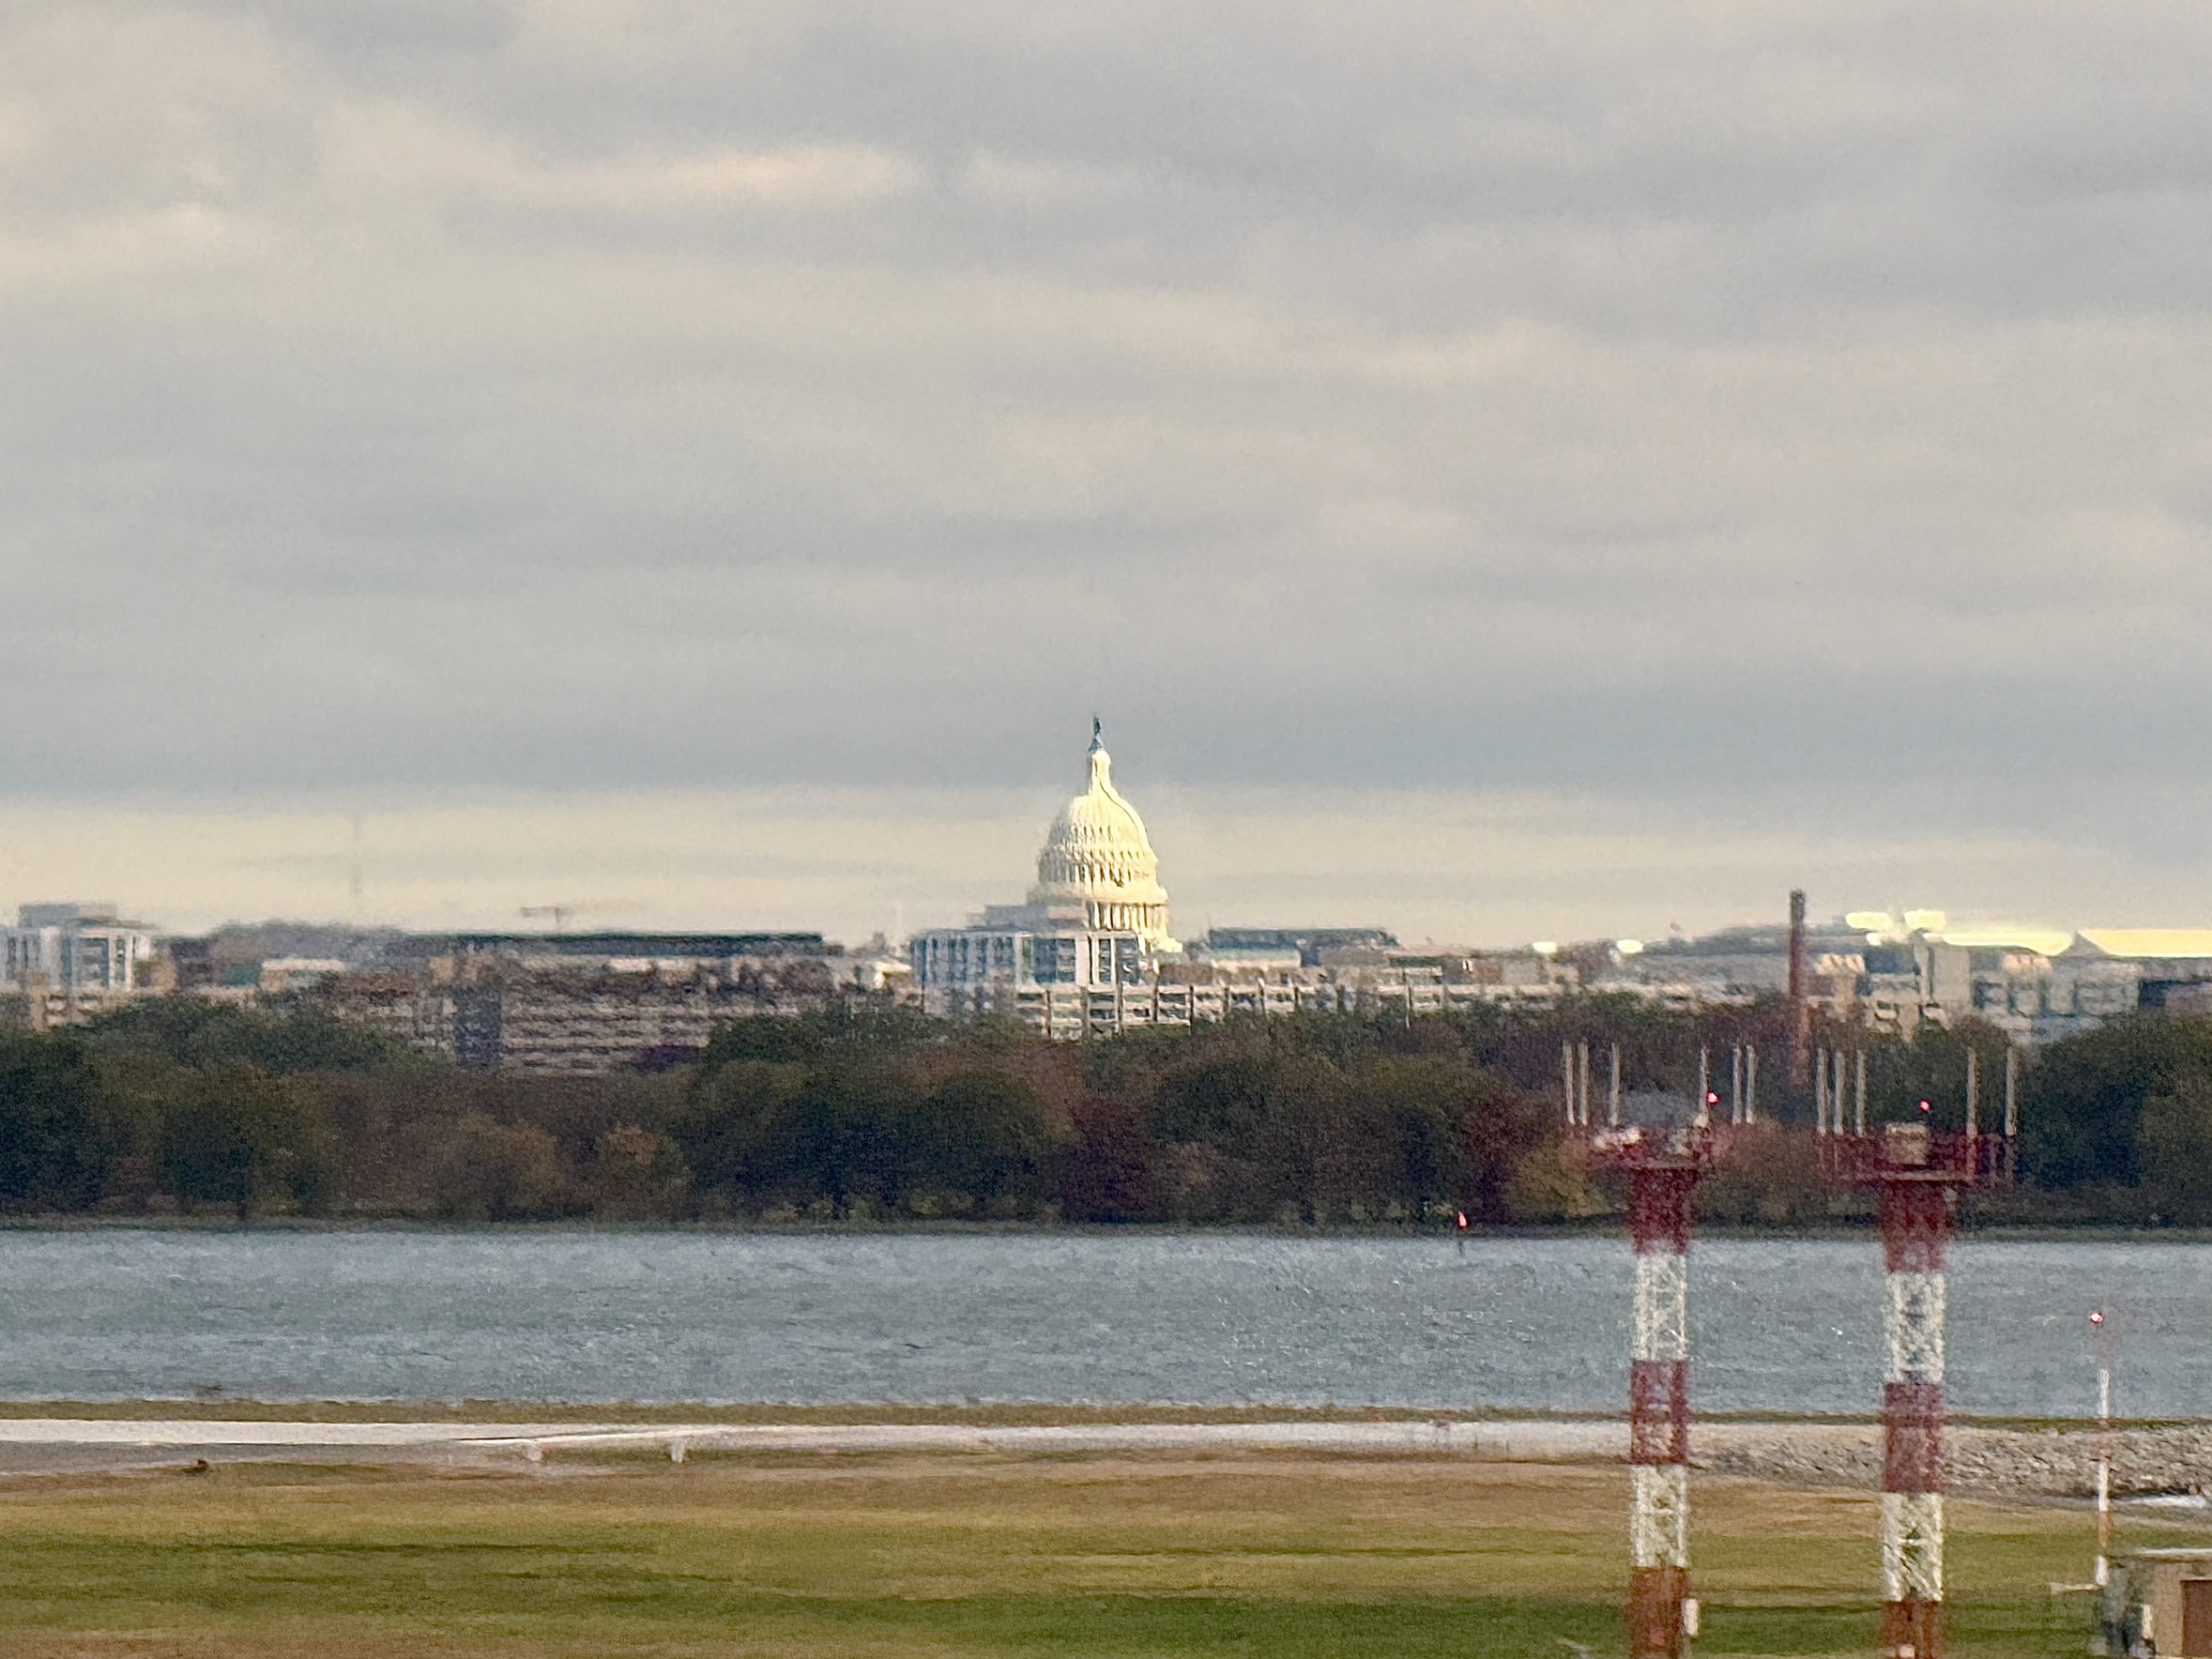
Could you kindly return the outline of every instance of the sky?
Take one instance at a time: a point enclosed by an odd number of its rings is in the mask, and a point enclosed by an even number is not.
[[[1793,884],[1823,913],[1906,905],[2070,925],[2212,920],[2212,9],[2200,5],[1329,5],[269,0],[200,4],[0,6],[0,899],[106,896],[175,927],[277,914],[491,927],[557,902],[601,924],[898,930],[1020,896],[1046,818],[1075,786],[1094,712],[1158,845],[1179,926],[1381,922],[1411,939],[1645,936],[1777,916]]]

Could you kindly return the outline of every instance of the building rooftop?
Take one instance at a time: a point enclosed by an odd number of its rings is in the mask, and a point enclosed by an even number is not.
[[[2212,958],[2212,928],[2098,928],[2082,930],[2081,937],[2107,955],[2141,959],[2183,959]]]
[[[469,933],[404,935],[389,944],[386,954],[395,960],[447,955],[569,956],[588,958],[708,959],[755,956],[826,956],[841,954],[843,947],[828,943],[819,933],[682,933],[594,932],[553,934]]]

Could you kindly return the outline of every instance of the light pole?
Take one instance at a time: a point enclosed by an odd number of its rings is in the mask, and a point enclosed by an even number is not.
[[[2098,1436],[2096,1472],[2096,1513],[2097,1537],[2094,1582],[2100,1589],[2109,1584],[2112,1534],[2111,1479],[2112,1453],[2112,1383],[2113,1330],[2102,1309],[2092,1310],[2088,1317],[2098,1365]]]

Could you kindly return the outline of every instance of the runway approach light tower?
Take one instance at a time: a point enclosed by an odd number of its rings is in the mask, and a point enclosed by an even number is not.
[[[1621,1051],[1613,1046],[1605,1125],[1594,1124],[1587,1043],[1570,1046],[1562,1058],[1569,1133],[1581,1138],[1593,1166],[1625,1172],[1634,1257],[1634,1306],[1629,1371],[1630,1570],[1627,1623],[1629,1659],[1683,1659],[1699,1628],[1699,1606],[1689,1591],[1689,1347],[1687,1260],[1694,1222],[1694,1190],[1717,1149],[1705,1057],[1701,1053],[1699,1099],[1691,1123],[1669,1128],[1622,1125]]]
[[[1868,1125],[1866,1055],[1818,1054],[1811,1069],[1816,1088],[1813,1150],[1828,1184],[1876,1190],[1884,1247],[1884,1607],[1879,1650],[1885,1659],[1942,1659],[1944,1644],[1944,1474],[1946,1256],[1961,1189],[2011,1181],[2016,1164],[2018,1070],[2007,1054],[2003,1134],[1982,1135],[1978,1117],[1979,1061],[1969,1050],[1964,1134],[1938,1134],[1931,1128],[1932,1102],[1917,1102],[1922,1119]],[[1604,1122],[1595,1121],[1589,1044],[1563,1045],[1562,1081],[1568,1136],[1593,1168],[1625,1172],[1635,1267],[1634,1317],[1629,1373],[1630,1572],[1627,1651],[1631,1659],[1685,1659],[1701,1621],[1688,1579],[1689,1329],[1687,1268],[1697,1185],[1745,1136],[1762,1136],[1755,1104],[1756,1054],[1736,1057],[1728,1124],[1716,1125],[1708,1051],[1700,1049],[1695,1115],[1679,1126],[1624,1125],[1621,1052],[1613,1047]]]
[[[1824,1172],[1831,1183],[1876,1190],[1884,1251],[1884,1472],[1882,1561],[1884,1601],[1879,1651],[1888,1659],[1942,1659],[1945,1636],[1945,1485],[1946,1256],[1961,1190],[2009,1180],[2014,1166],[2015,1072],[2008,1063],[2005,1134],[1982,1135],[1978,1121],[1978,1069],[1970,1050],[1964,1134],[1939,1134],[1926,1121],[1891,1121],[1868,1132],[1864,1119],[1864,1059],[1854,1131],[1823,1133],[1818,1140]],[[1932,1117],[1932,1102],[1916,1102],[1923,1118]],[[1837,1131],[1841,1129],[1839,1101],[1831,1104]]]

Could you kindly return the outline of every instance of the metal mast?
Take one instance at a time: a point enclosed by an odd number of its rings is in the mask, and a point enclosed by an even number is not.
[[[1884,1467],[1882,1560],[1884,1594],[1880,1650],[1889,1659],[1942,1659],[1945,1631],[1944,1493],[1945,1261],[1960,1189],[2002,1178],[2012,1167],[2015,1118],[2009,1111],[2002,1138],[1978,1132],[1978,1064],[1970,1067],[1965,1134],[1934,1134],[1926,1122],[1890,1122],[1868,1134],[1866,1054],[1857,1055],[1852,1131],[1841,1134],[1843,1068],[1838,1065],[1830,1114],[1838,1128],[1820,1146],[1821,1160],[1833,1181],[1874,1188],[1879,1197],[1885,1270],[1884,1288],[1884,1377],[1883,1390]]]
[[[1944,1646],[1944,1482],[1945,1252],[1952,1226],[1955,1188],[1971,1175],[1931,1166],[1930,1136],[1924,1126],[1893,1124],[1884,1137],[1882,1168],[1877,1179],[1884,1251],[1884,1374],[1882,1418],[1884,1434],[1882,1556],[1885,1602],[1882,1630],[1882,1650],[1896,1659],[1939,1659]]]
[[[1630,1370],[1631,1569],[1628,1618],[1630,1659],[1657,1655],[1679,1659],[1697,1626],[1696,1603],[1688,1596],[1688,1388],[1687,1261],[1694,1190],[1701,1172],[1694,1142],[1631,1162],[1629,1201],[1635,1268],[1634,1317]]]
[[[1634,1297],[1629,1374],[1630,1576],[1627,1616],[1629,1659],[1684,1659],[1698,1626],[1698,1606],[1688,1591],[1688,1251],[1693,1226],[1695,1188],[1716,1149],[1707,1053],[1700,1050],[1698,1106],[1692,1122],[1670,1130],[1620,1124],[1621,1077],[1618,1048],[1613,1052],[1607,1128],[1593,1130],[1586,1097],[1578,1110],[1573,1089],[1568,1091],[1568,1121],[1586,1136],[1581,1145],[1594,1163],[1626,1173],[1634,1268]]]

